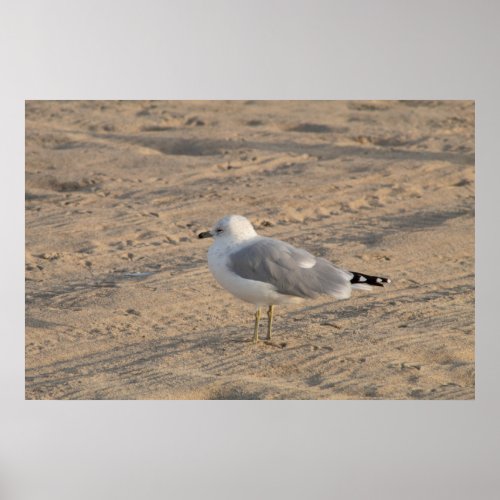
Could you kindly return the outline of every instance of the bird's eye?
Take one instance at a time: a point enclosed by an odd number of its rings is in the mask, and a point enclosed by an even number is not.
[[[224,231],[220,228],[217,228],[216,231],[217,234],[219,234],[223,232]]]

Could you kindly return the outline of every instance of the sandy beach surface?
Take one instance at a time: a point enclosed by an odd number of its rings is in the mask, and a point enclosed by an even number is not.
[[[474,399],[474,103],[470,101],[55,101],[27,101],[26,112],[26,399]],[[208,270],[206,254],[211,241],[196,236],[226,214],[245,214],[262,235],[283,239],[348,269],[392,278],[391,286],[369,293],[358,291],[346,302],[326,298],[276,309],[273,342],[252,345],[254,307],[236,299],[218,285]]]

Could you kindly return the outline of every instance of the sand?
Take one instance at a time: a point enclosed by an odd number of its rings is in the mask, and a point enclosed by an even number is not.
[[[474,103],[470,101],[379,101],[375,102],[269,101],[152,101],[30,101],[26,105],[26,399],[474,399]],[[230,212],[247,216],[262,235],[283,239],[351,270],[391,277],[391,286],[370,293],[357,292],[346,302],[324,297],[299,305],[276,308],[273,342],[251,344],[254,306],[241,302],[219,287],[208,270],[206,256],[210,240],[198,240],[197,234]]]

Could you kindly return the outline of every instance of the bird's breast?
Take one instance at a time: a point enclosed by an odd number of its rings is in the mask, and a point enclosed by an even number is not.
[[[222,250],[213,245],[208,252],[208,262],[209,268],[217,282],[224,288],[240,299],[250,303],[262,305],[269,304],[278,304],[277,294],[274,287],[270,284],[242,278],[229,269],[228,264],[228,253],[227,248]]]

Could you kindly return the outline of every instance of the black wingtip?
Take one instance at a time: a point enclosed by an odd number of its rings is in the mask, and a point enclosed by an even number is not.
[[[353,277],[351,280],[351,284],[365,284],[373,286],[378,286],[382,287],[386,284],[391,283],[391,279],[382,277],[372,276],[365,274],[360,273],[351,271]]]

